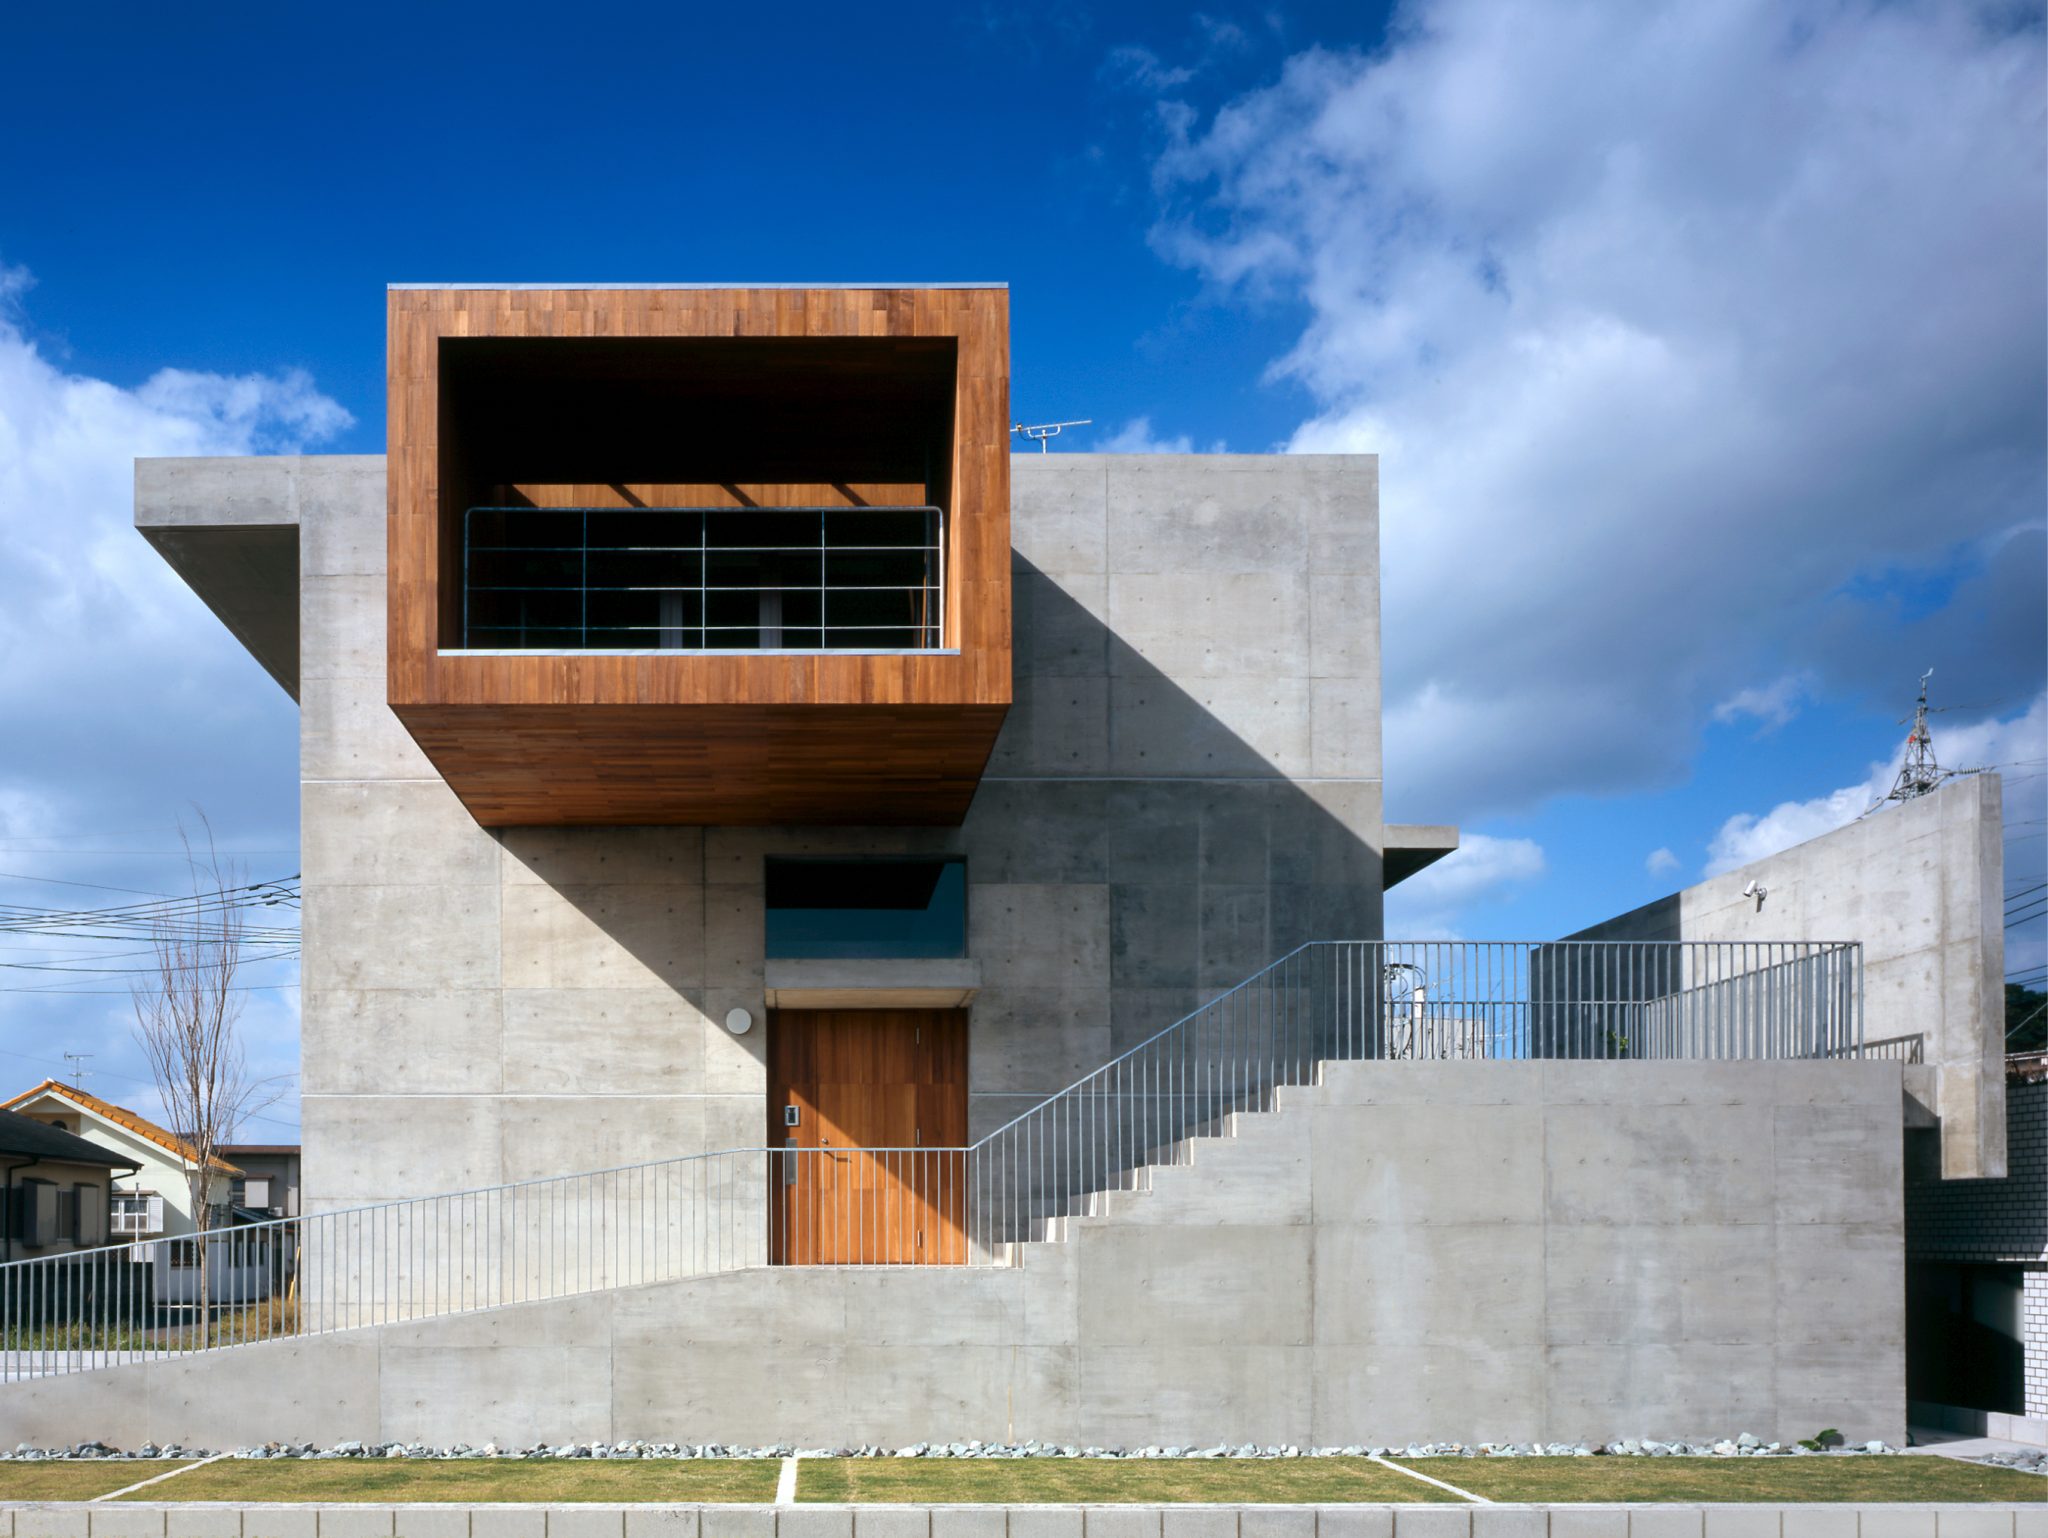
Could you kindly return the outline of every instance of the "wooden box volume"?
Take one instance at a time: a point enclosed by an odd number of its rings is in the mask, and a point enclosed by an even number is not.
[[[389,294],[389,705],[480,824],[957,824],[964,816],[1011,699],[1007,292],[988,288],[650,289],[393,288]],[[685,506],[859,501],[866,482],[943,508],[946,520],[945,650],[913,653],[481,653],[460,647],[462,509],[500,477],[494,453],[536,505],[626,505],[652,498]],[[590,409],[578,375],[660,380],[668,405],[645,416]],[[923,460],[911,468],[891,430],[923,410]],[[609,434],[595,450],[576,434]]]

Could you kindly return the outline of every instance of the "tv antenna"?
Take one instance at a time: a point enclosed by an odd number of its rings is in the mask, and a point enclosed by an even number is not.
[[[1919,693],[1901,769],[1891,789],[1883,800],[1906,801],[1926,795],[1938,787],[1953,771],[1941,769],[1934,753],[1928,723],[1928,681],[1935,669],[1931,668],[1921,676]],[[1901,718],[1900,724],[1905,724],[1907,718]]]
[[[92,1058],[95,1054],[66,1051],[61,1055],[72,1065],[75,1086],[82,1088],[83,1079],[88,1071],[82,1067],[83,1062]]]
[[[1078,419],[1078,420],[1038,424],[1013,424],[1010,429],[1011,434],[1022,434],[1025,439],[1039,443],[1041,453],[1049,452],[1049,440],[1057,436],[1066,428],[1092,424],[1092,419]]]

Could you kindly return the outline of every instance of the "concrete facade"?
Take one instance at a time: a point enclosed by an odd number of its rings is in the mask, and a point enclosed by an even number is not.
[[[1865,819],[1574,934],[1570,939],[1723,941],[1770,940],[1859,941],[1864,953],[1865,1037],[1872,1042],[1917,1038],[1921,1059],[1931,1072],[1934,1114],[1939,1123],[1940,1175],[1949,1179],[1998,1177],[2005,1173],[2003,850],[2000,780],[1985,774],[1951,782],[1928,796],[1884,808]],[[1753,883],[1767,890],[1762,904],[1743,892]]]
[[[189,526],[210,506],[217,522],[258,530],[298,524],[302,725],[304,1205],[307,1212],[764,1142],[764,1031],[733,1038],[719,1024],[733,1007],[764,1011],[763,861],[769,854],[950,852],[969,861],[970,958],[980,967],[970,1046],[973,1134],[999,1124],[1307,939],[1379,934],[1384,833],[1381,786],[1376,461],[1366,456],[1028,456],[1013,465],[1016,700],[966,824],[958,829],[479,829],[385,705],[385,487],[379,457],[155,462],[138,471],[138,523]]]
[[[1276,1111],[1236,1116],[1233,1137],[1198,1142],[1193,1163],[1170,1168],[1008,1268],[771,1268],[20,1383],[0,1397],[0,1439],[48,1445],[99,1436],[125,1446],[152,1437],[214,1447],[266,1440],[666,1440],[832,1444],[977,1438],[1111,1444],[1348,1443],[1756,1435],[1785,1441],[1834,1425],[1851,1440],[1904,1438],[1900,1071],[1896,1063],[1331,1063],[1317,1087],[1284,1091]]]

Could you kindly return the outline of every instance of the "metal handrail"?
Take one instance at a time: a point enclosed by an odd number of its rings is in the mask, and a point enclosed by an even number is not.
[[[873,652],[872,640],[834,646],[833,631],[900,636],[906,644],[884,650],[921,653],[945,649],[946,518],[936,505],[855,506],[739,507],[470,507],[462,518],[461,645],[468,650],[481,632],[551,633],[575,638],[572,649],[703,653],[795,650]],[[575,595],[577,622],[484,622],[472,614],[473,593]],[[714,582],[712,558],[723,556],[811,556],[817,556],[816,582]],[[579,565],[573,582],[479,582],[472,565],[480,557],[503,554],[572,556]],[[788,594],[816,594],[819,612],[816,624],[758,617],[748,622],[711,622],[711,596],[743,593],[779,603]],[[913,583],[848,583],[829,580],[832,556],[892,554],[922,557],[922,572]],[[831,542],[830,516],[867,517],[911,514],[923,519],[923,540],[885,544]],[[574,542],[479,544],[474,527],[478,516],[574,521]],[[887,623],[831,622],[831,595],[859,592],[909,594],[917,617]],[[694,541],[592,543],[592,521],[664,519],[695,521]],[[817,520],[816,542],[714,542],[710,535],[715,519],[754,523],[796,518]],[[694,581],[675,580],[679,573],[649,570],[645,581],[592,583],[592,555],[695,560]],[[674,612],[651,623],[591,622],[592,595],[639,594],[674,603]],[[761,635],[765,628],[818,632],[818,646],[718,645],[714,640]],[[591,636],[651,636],[655,644],[592,647]],[[524,645],[483,650],[548,650]],[[694,601],[696,619],[688,619],[688,602]]]
[[[1103,1213],[1119,1192],[1143,1188],[1155,1167],[1188,1162],[1197,1139],[1227,1130],[1231,1116],[1270,1109],[1283,1089],[1316,1082],[1325,1063],[1344,1060],[1733,1059],[1862,1057],[1889,1044],[1863,1042],[1860,945],[1815,943],[1501,942],[1314,942],[1300,947],[965,1147],[740,1148],[269,1220],[198,1236],[172,1236],[0,1263],[0,1379],[35,1376],[536,1301],[773,1264],[1002,1266],[1016,1262],[1025,1243],[1064,1239],[1073,1220]]]

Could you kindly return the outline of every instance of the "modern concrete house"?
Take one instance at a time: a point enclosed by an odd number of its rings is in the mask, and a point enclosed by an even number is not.
[[[1457,846],[1455,829],[1391,823],[1381,777],[1377,462],[1369,456],[1009,455],[1007,293],[1001,288],[590,288],[393,288],[388,455],[139,462],[136,524],[301,707],[304,939],[302,1216],[284,1221],[303,1289],[289,1337],[0,1384],[0,1439],[612,1439],[894,1444],[929,1438],[1180,1445],[1758,1434],[1904,1437],[1903,1175],[1910,1064],[1863,1044],[1921,1027],[1865,988],[1856,912],[1817,907],[1814,933],[1768,909],[1739,930],[1495,945],[1382,939],[1382,892]],[[1977,1118],[1942,1142],[1976,1150],[1998,1114],[1961,1048],[1927,1115]]]

